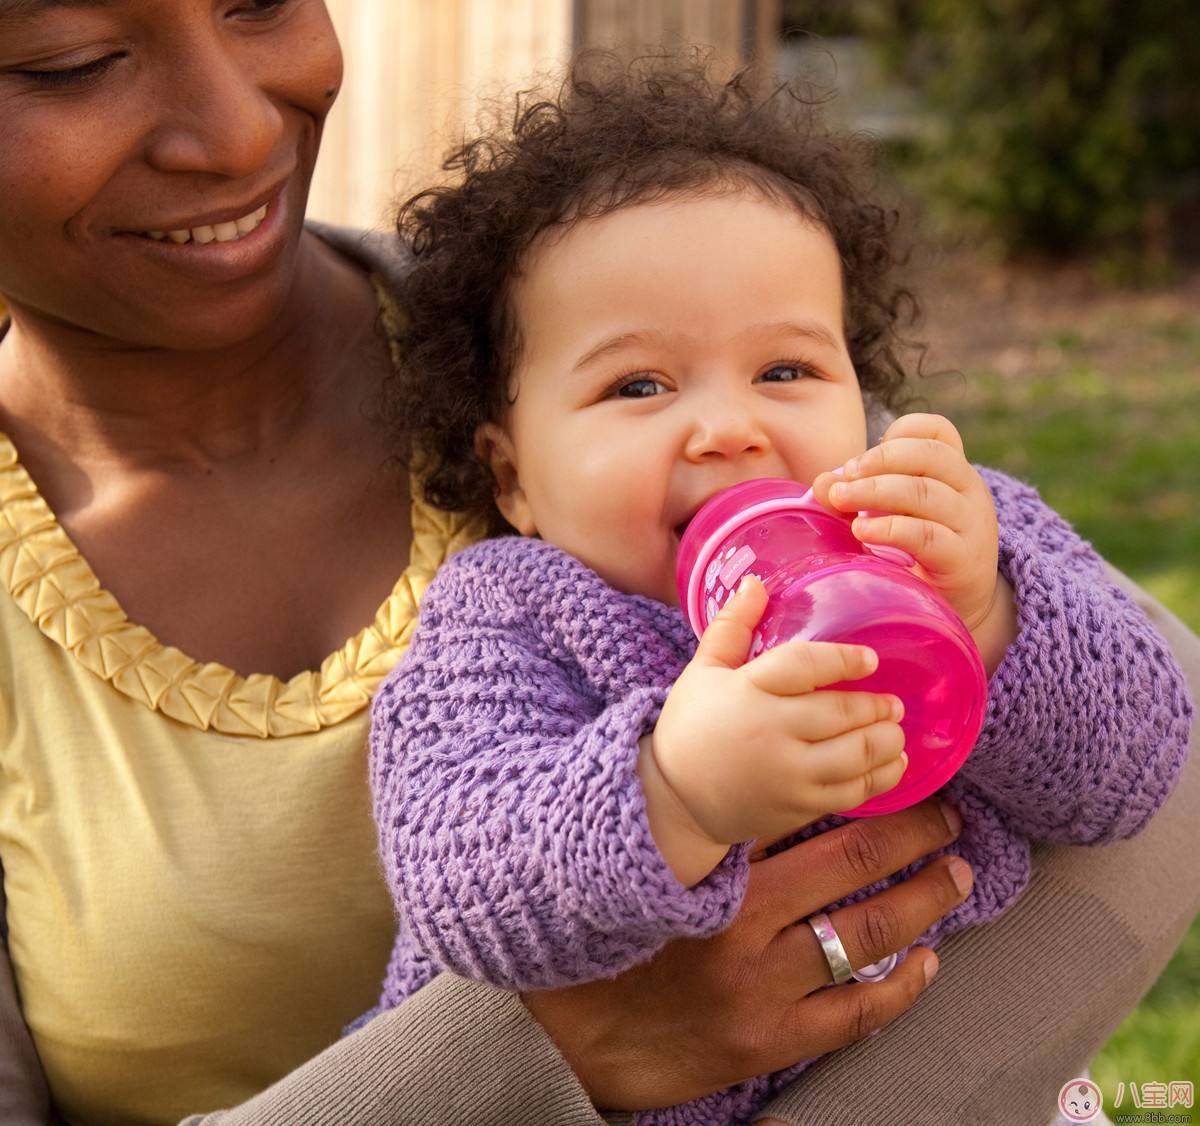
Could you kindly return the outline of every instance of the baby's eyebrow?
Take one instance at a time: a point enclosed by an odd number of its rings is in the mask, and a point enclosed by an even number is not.
[[[648,329],[638,331],[624,332],[605,339],[589,350],[575,362],[573,370],[579,370],[601,357],[626,348],[661,343],[665,335],[658,331]]]
[[[835,349],[840,347],[839,341],[829,330],[819,323],[785,320],[781,321],[764,322],[747,327],[743,335],[748,337],[761,336],[784,335],[807,337],[824,346]]]

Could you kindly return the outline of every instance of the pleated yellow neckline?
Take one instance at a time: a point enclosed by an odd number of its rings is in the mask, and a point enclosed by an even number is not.
[[[131,622],[114,597],[103,586],[56,518],[22,464],[10,439],[0,432],[0,577],[18,606],[38,629],[92,672],[126,696],[183,724],[230,735],[273,737],[311,732],[343,721],[365,707],[374,691],[407,646],[424,590],[447,554],[476,538],[477,531],[464,517],[431,509],[419,500],[413,504],[414,543],[409,564],[371,623],[323,661],[318,670],[300,672],[285,682],[270,674],[241,675],[218,663],[196,661],[174,647],[162,644],[146,629]]]

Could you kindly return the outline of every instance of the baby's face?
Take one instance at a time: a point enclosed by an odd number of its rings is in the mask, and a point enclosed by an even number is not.
[[[571,551],[619,589],[676,603],[674,567],[681,530],[704,502],[724,487],[757,477],[778,476],[809,483],[818,472],[839,466],[866,447],[865,408],[844,339],[841,266],[831,237],[792,208],[745,191],[637,204],[580,223],[534,247],[514,291],[514,305],[521,341],[512,408],[503,431],[512,473],[499,466],[501,510],[515,527]]]

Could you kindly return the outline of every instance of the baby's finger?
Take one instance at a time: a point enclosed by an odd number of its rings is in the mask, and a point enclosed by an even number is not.
[[[903,716],[903,703],[898,697],[886,693],[819,690],[787,702],[787,707],[794,712],[794,720],[788,724],[789,733],[814,744],[884,721],[898,723]]]
[[[820,786],[817,790],[819,808],[840,812],[852,810],[870,798],[887,792],[900,782],[908,765],[908,756],[902,753],[897,757],[881,764],[866,773],[845,781]]]
[[[859,784],[874,773],[900,763],[904,758],[904,733],[898,722],[882,721],[873,725],[826,740],[797,751],[799,759],[796,763],[797,784],[806,783],[811,786],[837,787],[847,783]],[[904,770],[901,764],[889,788]],[[829,806],[844,808],[834,801]]]
[[[843,511],[850,501],[863,499],[864,482],[890,475],[906,478],[924,478],[944,482],[957,492],[967,491],[980,484],[978,473],[960,450],[934,440],[922,439],[900,439],[873,448],[848,462],[841,475],[840,482],[832,482],[829,490],[830,502]]]
[[[737,669],[746,662],[754,630],[767,604],[767,594],[760,580],[752,575],[746,575],[735,592],[705,629],[699,641],[693,661],[698,664]]]
[[[951,421],[942,415],[923,412],[913,412],[899,417],[888,426],[881,439],[881,445],[899,438],[927,438],[955,447],[961,452],[964,447],[960,433]]]
[[[964,543],[961,536],[943,524],[930,520],[898,515],[877,515],[866,517],[856,517],[852,524],[854,535],[860,542],[898,548],[908,553],[930,574],[948,574],[962,564]]]
[[[875,651],[865,646],[827,642],[791,641],[767,651],[746,666],[746,673],[754,686],[771,695],[782,696],[802,695],[832,684],[860,679],[873,673],[879,665]]]
[[[938,522],[954,528],[964,520],[968,509],[961,492],[943,480],[934,477],[897,474],[884,474],[834,486],[830,493],[850,510],[870,516],[885,514],[908,515]]]

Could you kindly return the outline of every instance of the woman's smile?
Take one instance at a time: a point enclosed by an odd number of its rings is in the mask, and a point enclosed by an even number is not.
[[[119,230],[114,232],[120,255],[128,261],[135,259],[154,268],[169,270],[176,276],[185,275],[201,281],[232,283],[257,275],[275,263],[287,245],[291,192],[280,188],[266,201],[246,208],[242,214],[212,212],[190,223],[179,219],[148,230]]]
[[[212,225],[204,224],[198,226],[138,232],[156,241],[168,240],[173,244],[181,245],[192,242],[204,245],[215,241],[220,243],[236,241],[255,230],[266,216],[268,208],[266,203],[255,210],[232,221],[218,222]]]

